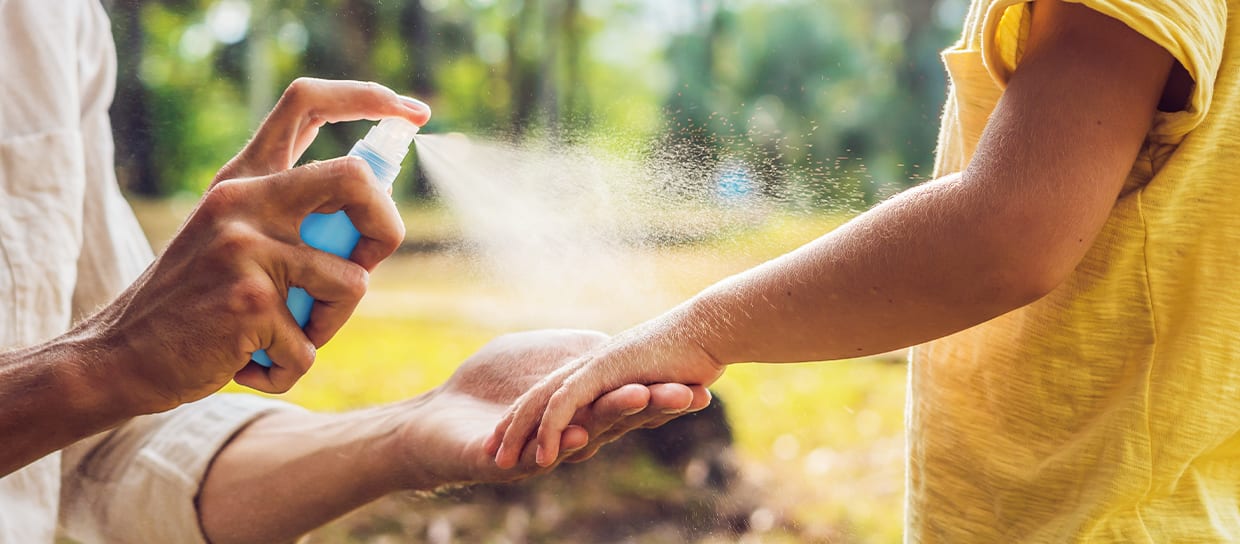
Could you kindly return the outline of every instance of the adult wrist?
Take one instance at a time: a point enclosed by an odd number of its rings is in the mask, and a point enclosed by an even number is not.
[[[68,413],[84,432],[94,432],[114,426],[130,418],[147,413],[126,392],[117,379],[114,364],[109,360],[109,352],[95,339],[72,334],[63,336],[31,349],[28,353],[32,359],[39,360],[36,367],[48,369],[49,391],[61,396]]]
[[[94,380],[89,362],[92,356],[90,347],[66,338],[58,338],[45,343],[0,354],[0,416],[0,435],[10,441],[0,456],[0,476],[10,473],[44,455],[119,424],[132,415],[124,406],[113,401],[111,393]]]
[[[134,345],[126,336],[91,323],[84,323],[60,339],[79,354],[73,360],[80,387],[88,388],[97,401],[104,402],[127,417],[165,412],[184,403],[179,395],[160,386],[158,381],[145,374],[143,364],[150,351]]]
[[[413,398],[375,409],[379,417],[391,431],[382,435],[378,444],[379,453],[376,457],[389,463],[384,470],[388,476],[388,481],[394,481],[396,489],[389,490],[422,491],[429,492],[451,483],[438,468],[440,463],[455,461],[435,458],[431,446],[436,440],[435,431],[437,418],[441,418],[443,414],[437,414],[430,407],[431,400],[439,393],[436,389]]]

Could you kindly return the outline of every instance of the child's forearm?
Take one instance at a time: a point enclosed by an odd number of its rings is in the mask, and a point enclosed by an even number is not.
[[[869,355],[906,347],[962,330],[1028,303],[1044,295],[1062,279],[1055,271],[1072,267],[1048,266],[1045,254],[1019,243],[1031,227],[991,203],[977,201],[993,193],[953,175],[901,194],[843,226],[793,252],[712,286],[696,297],[677,325],[693,331],[704,348],[723,363],[754,361],[783,362],[837,359]],[[1019,229],[1026,231],[1016,236],[1007,234]]]

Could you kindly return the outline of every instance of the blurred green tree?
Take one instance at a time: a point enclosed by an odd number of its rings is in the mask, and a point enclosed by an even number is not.
[[[937,53],[955,34],[963,0],[790,0],[770,3],[751,0],[409,0],[394,2],[365,0],[108,0],[120,63],[113,115],[120,177],[131,192],[153,196],[202,191],[215,169],[240,147],[287,82],[301,75],[376,80],[430,102],[437,112],[428,131],[459,131],[518,139],[531,137],[574,142],[615,134],[652,143],[653,150],[710,171],[724,163],[744,165],[767,193],[792,195],[791,203],[814,207],[845,198],[875,199],[926,176],[945,84]],[[342,155],[365,127],[330,127],[308,152],[307,159]],[[431,193],[415,169],[406,169],[398,189],[420,199]]]

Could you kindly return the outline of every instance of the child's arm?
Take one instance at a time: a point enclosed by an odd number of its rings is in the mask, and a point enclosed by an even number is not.
[[[1107,218],[1149,128],[1173,62],[1168,52],[1119,22],[1079,5],[1037,1],[1025,53],[990,121],[966,170],[909,190],[796,251],[717,284],[670,313],[631,331],[544,381],[519,400],[488,443],[502,468],[514,464],[536,425],[539,462],[556,459],[560,435],[576,409],[621,384],[673,381],[710,384],[727,364],[745,361],[805,361],[856,357],[909,346],[957,332],[1034,301],[1056,287],[1082,259]]]

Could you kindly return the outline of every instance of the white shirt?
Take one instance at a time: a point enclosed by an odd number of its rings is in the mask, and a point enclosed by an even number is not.
[[[98,0],[0,0],[0,175],[0,349],[32,345],[66,332],[72,323],[107,302],[135,279],[153,259],[152,251],[118,187],[113,170],[113,146],[108,111],[114,91],[116,60],[108,19]],[[142,417],[52,454],[0,480],[0,543],[53,543],[58,523],[64,534],[83,542],[203,542],[194,501],[207,467],[216,452],[240,428],[261,413],[289,405],[253,396],[217,395],[163,414]]]

